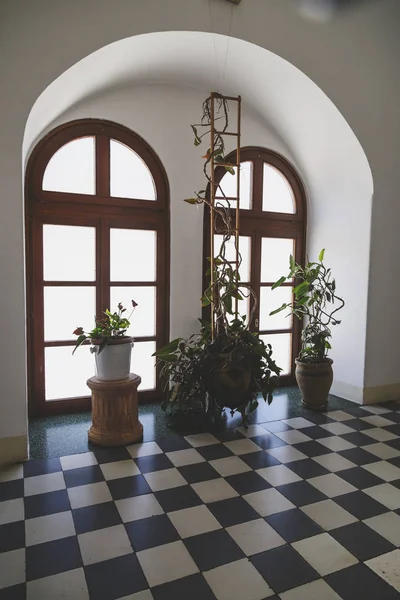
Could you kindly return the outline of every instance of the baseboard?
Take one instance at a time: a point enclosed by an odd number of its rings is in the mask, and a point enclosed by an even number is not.
[[[358,404],[377,404],[395,400],[400,400],[400,383],[374,387],[366,388],[360,388],[351,384],[336,380],[335,379],[330,391],[330,394],[340,397]]]
[[[27,435],[22,435],[20,436],[10,437],[4,438],[0,438],[0,465],[4,465],[22,462],[26,461],[28,458],[28,440]]]
[[[366,388],[364,388],[364,393],[363,404],[373,404],[380,403],[397,400],[400,400],[400,383],[395,383],[397,384],[392,384],[381,386]]]
[[[330,394],[340,397],[358,404],[363,404],[363,398],[364,392],[363,388],[358,387],[335,379],[330,390]]]

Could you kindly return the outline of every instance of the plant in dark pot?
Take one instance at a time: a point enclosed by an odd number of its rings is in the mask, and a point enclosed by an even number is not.
[[[136,301],[132,300],[132,311],[128,317],[124,316],[127,309],[119,302],[116,311],[112,312],[107,309],[104,312],[104,316],[95,320],[95,326],[91,331],[85,332],[82,327],[78,327],[73,333],[78,336],[73,353],[86,341],[90,339],[92,346],[89,350],[95,354],[96,369],[98,378],[102,380],[109,381],[126,379],[129,377],[132,347],[135,338],[125,335],[130,325],[130,318],[137,305]]]
[[[236,210],[231,207],[232,198],[227,198],[220,187],[216,198],[217,185],[214,181],[215,168],[219,168],[230,174],[235,175],[234,167],[226,158],[224,135],[228,128],[228,100],[220,94],[214,92],[203,104],[203,115],[200,123],[192,126],[195,147],[199,145],[205,135],[211,134],[210,146],[204,157],[203,171],[207,180],[207,189],[195,192],[195,196],[184,201],[190,204],[206,206],[211,219],[210,230],[221,237],[220,247],[214,247],[214,236],[212,238],[207,276],[209,283],[201,298],[202,308],[210,308],[210,322],[203,320],[200,333],[192,336],[188,339],[178,338],[154,354],[162,366],[161,373],[166,382],[167,398],[162,407],[170,413],[199,411],[213,415],[218,415],[225,406],[241,413],[244,424],[248,413],[257,407],[259,394],[270,404],[273,392],[278,383],[280,369],[273,360],[271,345],[265,343],[250,327],[257,300],[250,286],[241,282],[239,272],[242,259],[238,246],[239,238],[238,218],[239,204],[239,183]],[[251,297],[252,307],[248,319],[238,313],[239,301]],[[238,144],[237,166],[240,161]],[[218,131],[215,125],[214,120],[218,122]]]
[[[269,314],[272,315],[287,310],[289,315],[293,315],[305,322],[301,337],[301,349],[298,357],[295,361],[296,365],[295,373],[297,382],[302,395],[303,403],[306,407],[316,410],[324,410],[327,405],[329,391],[333,381],[332,360],[327,355],[330,349],[331,327],[341,323],[335,315],[345,306],[344,300],[336,294],[336,282],[332,276],[331,269],[326,267],[323,261],[325,250],[321,250],[317,262],[309,262],[303,267],[295,262],[294,258],[290,255],[289,274],[280,278],[272,287],[272,290],[287,282],[296,284],[293,290],[293,299],[291,303],[286,303]]]
[[[273,398],[273,392],[277,386],[280,369],[272,358],[272,348],[270,344],[265,344],[258,335],[250,330],[244,317],[232,319],[223,332],[217,333],[212,340],[209,322],[203,321],[200,333],[194,334],[188,338],[177,338],[156,353],[159,362],[162,366],[160,375],[165,381],[166,398],[161,406],[171,418],[170,424],[174,425],[182,423],[186,426],[199,421],[199,415],[208,415],[213,420],[219,415],[224,407],[230,408],[232,415],[235,411],[239,411],[246,426],[247,415],[257,408],[259,395],[270,404]]]

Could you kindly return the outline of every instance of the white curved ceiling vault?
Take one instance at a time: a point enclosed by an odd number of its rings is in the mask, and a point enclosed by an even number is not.
[[[327,255],[347,300],[345,323],[335,335],[335,343],[342,352],[333,353],[338,377],[343,383],[350,382],[358,389],[362,389],[364,372],[364,353],[358,349],[365,347],[371,211],[373,190],[372,175],[365,153],[348,123],[322,90],[297,68],[272,52],[243,40],[205,32],[170,31],[138,35],[115,42],[100,49],[73,65],[45,89],[32,108],[26,125],[23,147],[24,162],[37,140],[70,108],[87,98],[120,86],[135,86],[152,83],[191,87],[204,91],[204,97],[213,90],[229,95],[242,95],[244,109],[255,114],[279,135],[293,157],[306,186],[308,197],[308,251],[311,257],[316,255],[323,246],[329,248]],[[348,257],[351,253],[359,266],[355,274],[348,271]],[[336,393],[359,400],[353,392],[339,386]],[[357,248],[353,247],[355,225],[357,229]]]
[[[202,32],[174,32],[170,31],[140,35],[120,40],[102,48],[73,65],[45,89],[33,106],[26,125],[23,148],[24,157],[34,142],[49,125],[67,109],[89,96],[119,85],[154,82],[190,86],[208,91],[215,90],[225,94],[242,95],[243,102],[247,109],[255,112],[280,134],[302,166],[302,157],[308,155],[307,147],[316,149],[320,160],[325,160],[319,149],[329,139],[329,145],[335,145],[335,140],[349,152],[353,152],[363,174],[369,170],[365,155],[350,127],[330,100],[307,76],[287,61],[265,49],[245,41],[221,35]]]

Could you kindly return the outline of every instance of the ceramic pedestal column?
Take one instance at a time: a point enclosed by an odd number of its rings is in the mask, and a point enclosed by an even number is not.
[[[141,381],[141,377],[131,372],[128,379],[113,381],[103,381],[94,376],[86,382],[92,393],[92,425],[88,433],[89,441],[99,446],[122,446],[141,440],[143,433],[143,428],[138,418],[138,404],[137,389]]]

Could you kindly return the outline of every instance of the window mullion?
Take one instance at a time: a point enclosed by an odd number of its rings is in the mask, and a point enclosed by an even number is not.
[[[252,200],[252,210],[256,213],[262,213],[262,205],[263,183],[263,161],[257,158],[253,162],[253,177]]]
[[[110,197],[110,137],[104,134],[98,134],[96,137],[96,162],[95,166],[96,170],[96,195],[102,197]]]
[[[98,283],[100,291],[98,298],[99,305],[98,310],[98,316],[101,316],[102,312],[107,308],[110,309],[110,225],[108,220],[102,217],[99,236],[99,251],[97,257],[100,262],[99,267],[99,274]]]

